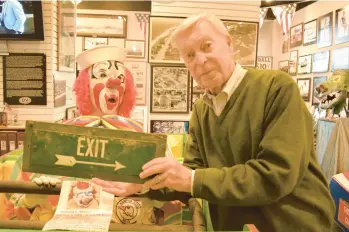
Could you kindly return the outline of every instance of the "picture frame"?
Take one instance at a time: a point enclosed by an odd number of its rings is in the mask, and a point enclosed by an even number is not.
[[[66,104],[66,80],[60,79],[54,79],[54,106],[55,108],[65,106]]]
[[[298,78],[297,80],[297,84],[300,90],[301,97],[302,97],[304,101],[310,101],[310,97],[311,83],[311,78]]]
[[[257,65],[258,35],[259,37],[259,26],[258,22],[243,21],[227,20],[222,19],[222,21],[228,30],[228,32],[232,40],[233,52],[233,60],[240,64],[241,66],[246,67],[256,67]]]
[[[149,63],[173,63],[180,64],[184,63],[183,59],[179,55],[179,49],[173,48],[169,40],[172,32],[178,26],[182,23],[185,17],[174,17],[154,16],[150,16],[149,27],[149,37],[148,55]]]
[[[345,47],[343,47],[335,49],[332,50],[332,71],[334,71],[340,69],[349,69],[349,46]]]
[[[189,121],[185,121],[167,120],[151,120],[150,123],[150,133],[155,133],[174,134],[188,134],[189,132]]]
[[[123,38],[127,38],[127,15],[118,15],[96,14],[77,14],[76,27],[77,36],[94,37],[102,37]]]
[[[80,116],[79,113],[77,106],[72,106],[74,107],[70,107],[66,108],[66,120],[72,119]]]
[[[135,88],[136,86],[136,105],[146,105],[147,87],[148,66],[147,62],[141,61],[128,61],[128,60],[124,62],[125,67],[129,69],[133,77]]]
[[[282,60],[284,61],[280,61],[279,64],[279,70],[284,71],[282,72],[288,73],[289,71],[289,60]]]
[[[325,81],[327,80],[327,76],[314,76],[313,79],[313,83],[312,100],[312,105],[319,105],[321,103],[321,99],[318,99],[316,96],[315,91],[317,87]]]
[[[255,68],[260,69],[272,69],[273,65],[273,57],[271,56],[258,56],[257,59],[257,67]]]
[[[303,23],[301,23],[299,24],[294,26],[290,28],[290,49],[300,46],[303,44]]]
[[[349,24],[348,26],[349,20],[349,9],[348,7],[344,7],[344,8],[337,9],[335,12],[335,44],[339,44],[347,42],[349,42]]]
[[[193,109],[193,105],[194,107],[195,102],[203,96],[205,92],[205,89],[201,88],[193,78],[191,78],[191,106],[190,110],[192,111]]]
[[[106,37],[83,37],[83,49],[84,51],[90,49],[94,48],[98,46],[101,46],[108,45],[108,38]]]
[[[317,44],[319,49],[320,48],[327,47],[332,45],[332,33],[333,15],[333,11],[322,16],[321,16],[316,20],[318,20],[317,24],[318,28],[318,39]]]
[[[298,50],[294,50],[290,52],[289,63],[289,73],[291,76],[295,76],[297,73],[298,56]]]
[[[75,14],[76,10],[76,5],[71,1],[67,0],[58,1],[58,41],[57,57],[58,71],[68,72],[75,73],[75,43],[76,39],[75,26],[76,18]]]
[[[151,66],[151,91],[150,108],[150,112],[155,113],[189,113],[189,72],[187,68],[183,66],[171,66],[163,64],[164,65],[155,65]]]
[[[311,73],[312,63],[312,55],[310,54],[311,55],[306,55],[300,56],[298,57],[297,70],[297,74],[309,74]]]
[[[330,53],[330,51],[328,50],[326,51],[318,52],[313,54],[312,63],[312,72],[315,73],[324,73],[329,71]]]
[[[317,42],[317,21],[315,18],[314,20],[304,23],[303,40],[303,46],[307,46],[318,43]]]
[[[282,51],[283,54],[288,52],[289,51],[290,43],[290,38],[289,33],[283,35]]]
[[[127,40],[126,38],[125,43],[125,48],[127,53],[126,56],[128,58],[145,58],[145,45],[146,47],[145,41],[141,40]]]
[[[132,112],[130,117],[131,119],[139,122],[142,123],[143,127],[143,132],[147,133],[148,131],[148,107],[146,106],[136,106]]]

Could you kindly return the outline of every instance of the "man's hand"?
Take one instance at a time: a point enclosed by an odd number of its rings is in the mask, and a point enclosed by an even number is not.
[[[180,192],[186,192],[191,193],[191,184],[192,170],[186,167],[181,164],[173,157],[162,157],[160,158],[156,158],[150,161],[143,166],[143,171],[140,175],[140,178],[146,178],[153,175],[157,175],[155,177],[147,181],[144,185],[154,190],[160,189],[166,187],[173,189]]]
[[[117,196],[124,197],[125,197],[138,193],[141,191],[143,184],[137,184],[131,183],[119,182],[107,181],[96,178],[92,178],[92,182],[102,187],[104,189],[102,190],[115,195]]]

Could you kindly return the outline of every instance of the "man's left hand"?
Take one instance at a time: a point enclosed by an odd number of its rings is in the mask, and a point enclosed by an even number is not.
[[[165,187],[173,189],[180,192],[186,192],[191,193],[191,186],[192,170],[184,166],[178,162],[175,158],[171,157],[162,157],[160,158],[156,158],[152,160],[147,163],[142,167],[143,171],[140,175],[140,178],[146,178],[153,175],[157,175],[155,177],[148,181],[143,184],[154,190],[160,189]]]

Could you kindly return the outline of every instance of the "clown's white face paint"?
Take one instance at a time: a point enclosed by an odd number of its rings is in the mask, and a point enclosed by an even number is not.
[[[90,82],[90,93],[91,99],[94,109],[94,115],[102,116],[108,114],[118,114],[118,108],[122,102],[124,93],[126,87],[125,72],[125,66],[117,61],[102,61],[95,64],[89,68]]]

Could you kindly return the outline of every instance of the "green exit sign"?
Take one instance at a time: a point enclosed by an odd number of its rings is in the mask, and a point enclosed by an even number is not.
[[[100,178],[106,180],[140,183],[144,182],[139,176],[143,165],[147,162],[157,157],[165,156],[167,136],[162,134],[152,134],[110,129],[77,126],[44,122],[27,121],[24,140],[23,171],[55,175],[75,177],[88,179],[94,177]]]

